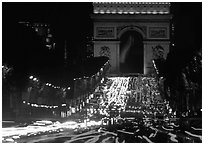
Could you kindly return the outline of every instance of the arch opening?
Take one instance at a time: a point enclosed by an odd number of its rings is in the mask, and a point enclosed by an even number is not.
[[[125,32],[124,32],[120,38],[120,72],[123,73],[138,73],[143,74],[144,72],[143,67],[144,69],[144,50],[143,39],[142,35],[138,32],[134,30],[129,30]]]

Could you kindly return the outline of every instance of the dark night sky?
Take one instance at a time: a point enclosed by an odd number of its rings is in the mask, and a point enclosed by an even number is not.
[[[167,58],[166,71],[166,72],[170,74],[172,73],[173,74],[180,71],[185,65],[189,63],[195,53],[199,51],[202,51],[202,3],[200,2],[195,3],[189,2],[185,2],[180,3],[172,3],[171,6],[171,12],[173,15],[173,22],[175,25],[175,34],[173,39],[175,40],[175,47],[173,47],[171,53],[170,52]]]
[[[65,3],[60,2],[40,3],[26,3],[22,2],[14,3],[7,3],[3,2],[2,5],[2,33],[3,45],[2,49],[3,63],[5,62],[9,63],[10,62],[14,63],[25,64],[29,65],[27,60],[33,60],[33,62],[39,60],[37,64],[42,62],[42,60],[46,61],[46,59],[54,64],[54,63],[58,64],[63,61],[63,56],[64,40],[67,40],[68,52],[68,56],[71,61],[85,51],[86,41],[86,36],[92,36],[93,30],[93,23],[90,17],[90,14],[93,13],[92,3],[79,3],[81,2],[73,3],[69,2]],[[183,51],[191,53],[193,47],[200,48],[201,44],[202,32],[202,3],[172,3],[171,8],[171,13],[174,15],[175,31],[176,50],[180,52],[177,54],[179,60],[181,54],[182,56]],[[19,43],[19,38],[18,37],[22,29],[17,24],[18,21],[44,22],[51,24],[52,29],[55,39],[57,43],[57,48],[55,53],[51,54],[45,50],[39,42],[35,36],[34,40],[27,38],[27,36],[23,36],[24,40],[20,40],[23,43]],[[27,46],[29,42],[34,44]],[[30,54],[25,57],[26,53]],[[25,40],[27,43],[23,42]]]
[[[183,2],[181,3],[172,3],[171,8],[171,12],[173,15],[173,21],[175,25],[175,38],[179,46],[190,47],[194,46],[196,43],[200,48],[201,44],[198,43],[201,43],[202,33],[202,3],[200,2],[193,3],[191,2]]]
[[[2,3],[2,21],[3,43],[2,50],[3,64],[6,63],[15,68],[16,72],[12,74],[18,74],[19,78],[23,75],[25,76],[25,72],[32,74],[36,74],[46,81],[57,82],[57,80],[61,80],[62,84],[66,81],[72,78],[72,71],[78,72],[76,67],[71,70],[63,72],[64,50],[64,41],[67,40],[67,49],[68,61],[73,62],[73,59],[76,59],[78,55],[85,51],[86,41],[86,36],[92,36],[92,23],[89,14],[92,13],[92,3],[48,3],[27,3],[20,2],[16,3]],[[37,22],[42,22],[47,23],[51,25],[51,29],[55,39],[56,45],[56,51],[50,51],[42,45],[42,43],[34,32],[31,32],[18,24],[16,24],[20,21]],[[69,74],[69,78],[63,78],[68,76],[67,74]]]
[[[3,3],[3,10],[3,35],[13,35],[10,33],[15,33],[15,26],[18,21],[41,22],[49,23],[52,28],[52,32],[58,45],[58,49],[62,49],[66,38],[68,47],[72,51],[77,51],[72,53],[77,53],[78,49],[83,47],[84,48],[87,36],[92,36],[92,24],[89,15],[92,11],[92,3],[54,3],[55,2],[49,3],[25,3],[19,2],[17,3]],[[6,55],[3,50],[3,56]]]

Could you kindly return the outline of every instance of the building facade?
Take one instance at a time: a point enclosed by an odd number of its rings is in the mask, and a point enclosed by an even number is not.
[[[93,39],[94,47],[94,57],[105,56],[109,57],[111,67],[110,74],[127,73],[131,73],[150,74],[154,70],[154,66],[152,62],[157,56],[155,48],[163,48],[159,50],[159,52],[165,60],[169,51],[170,43],[170,20],[172,19],[172,15],[170,13],[170,3],[164,2],[155,3],[145,2],[128,2],[130,3],[122,2],[113,2],[111,3],[97,2],[93,4],[93,13],[91,17],[94,23],[94,41]]]

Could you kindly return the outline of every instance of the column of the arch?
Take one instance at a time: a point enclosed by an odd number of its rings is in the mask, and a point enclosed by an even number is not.
[[[149,74],[154,73],[154,69],[152,61],[154,59],[153,52],[152,48],[156,47],[158,45],[162,46],[164,49],[164,58],[165,60],[169,51],[169,47],[170,41],[166,40],[168,41],[152,41],[148,40],[150,41],[145,41],[143,42],[144,46],[144,74]]]
[[[145,44],[143,40],[144,47],[143,52],[144,52],[143,55],[143,61],[144,59],[143,66],[143,70],[144,74],[147,74],[146,61],[146,42]]]
[[[120,41],[115,41],[116,49],[116,73],[119,73],[120,71]]]
[[[151,42],[147,41],[143,41],[144,47],[144,74],[151,74],[153,69],[152,60],[152,55]]]
[[[111,74],[115,74],[119,73],[119,47],[120,41],[93,41],[94,43],[94,57],[98,57],[101,56],[100,53],[101,48],[104,47],[104,46],[109,48],[110,52],[109,56],[111,68],[110,72]]]

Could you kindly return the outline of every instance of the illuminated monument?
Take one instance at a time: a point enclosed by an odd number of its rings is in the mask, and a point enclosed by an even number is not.
[[[153,70],[153,65],[152,61],[156,56],[154,51],[157,46],[161,46],[162,54],[165,59],[169,51],[170,41],[170,21],[172,17],[170,13],[170,3],[164,2],[156,2],[152,3],[148,2],[114,2],[110,3],[102,2],[94,2],[93,5],[93,13],[91,16],[93,20],[94,24],[94,56],[105,56],[109,57],[111,66],[111,74],[126,73],[133,73],[150,74]]]

